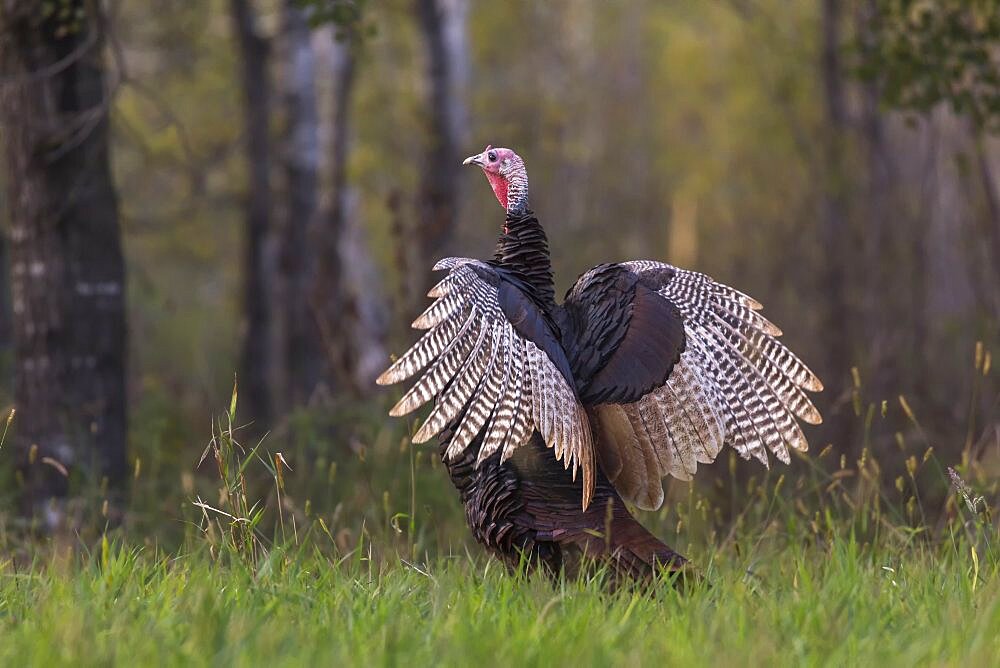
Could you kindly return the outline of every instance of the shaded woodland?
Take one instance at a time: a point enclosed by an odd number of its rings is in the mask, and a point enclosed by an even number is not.
[[[1000,347],[1000,12],[997,2],[871,0],[664,2],[480,2],[476,0],[0,0],[0,142],[3,146],[2,403],[17,410],[2,456],[4,507],[37,511],[86,488],[140,507],[129,476],[187,493],[213,417],[226,410],[236,374],[240,431],[247,444],[266,436],[269,450],[295,454],[292,465],[317,485],[335,480],[337,465],[372,450],[408,463],[400,429],[384,414],[393,397],[373,380],[412,335],[406,325],[424,308],[434,260],[448,254],[487,256],[503,217],[480,175],[462,171],[461,160],[489,143],[514,148],[526,159],[532,180],[532,202],[549,235],[559,289],[596,262],[652,257],[707,273],[758,298],[789,343],[826,383],[817,403],[826,421],[807,435],[817,453],[831,446],[849,462],[879,452],[887,488],[908,468],[901,444],[916,440],[949,465],[976,463],[982,480],[1000,479],[1000,388],[993,359]],[[730,480],[724,464],[716,467],[716,481]]]

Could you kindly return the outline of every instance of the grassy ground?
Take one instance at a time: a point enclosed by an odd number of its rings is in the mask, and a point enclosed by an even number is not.
[[[672,485],[665,509],[641,516],[644,523],[694,561],[698,574],[679,588],[664,579],[645,589],[608,592],[601,574],[553,582],[537,574],[509,573],[469,541],[457,500],[432,452],[409,447],[403,434],[377,425],[346,452],[314,447],[322,438],[311,434],[279,453],[240,448],[230,427],[235,407],[221,421],[196,477],[183,468],[179,482],[156,460],[137,467],[124,518],[112,523],[99,489],[63,508],[79,520],[75,531],[51,536],[0,516],[0,665],[10,665],[666,665],[1000,665],[1000,552],[997,548],[997,477],[974,448],[964,455],[958,469],[970,483],[953,484],[927,443],[899,438],[898,454],[881,463],[866,453],[853,463],[828,448],[769,473],[729,456],[704,472],[704,486]]]
[[[239,561],[213,560],[206,552],[170,557],[112,546],[79,564],[51,563],[23,572],[0,569],[0,664],[5,665],[466,665],[878,665],[997,665],[1000,655],[1000,589],[995,564],[985,573],[951,548],[915,549],[904,552],[867,548],[845,537],[824,545],[774,545],[748,559],[728,550],[706,558],[704,579],[679,591],[663,581],[649,591],[605,593],[599,579],[552,583],[538,576],[510,576],[490,560],[462,556],[419,565],[357,553],[335,561],[308,547],[296,552],[274,550],[252,568]]]

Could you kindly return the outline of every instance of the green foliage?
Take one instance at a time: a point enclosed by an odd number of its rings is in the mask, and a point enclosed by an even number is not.
[[[225,555],[252,564],[266,557],[267,551],[259,526],[264,517],[264,508],[261,503],[251,500],[246,475],[246,468],[255,461],[261,462],[275,482],[279,503],[283,481],[280,467],[284,460],[261,455],[262,441],[248,451],[236,440],[235,426],[238,391],[234,384],[229,410],[214,426],[214,434],[198,466],[210,456],[214,459],[221,485],[219,496],[221,508],[214,507],[198,498],[193,504],[202,511],[202,522],[200,526],[211,546],[213,557]]]
[[[968,118],[977,129],[1000,132],[1000,57],[997,47],[1000,42],[1000,3],[996,0],[877,0],[878,16],[872,23],[873,43],[863,48],[861,74],[882,84],[885,99],[891,106],[925,113],[940,103],[948,103],[955,113]]]
[[[319,26],[326,24],[331,24],[335,27],[338,39],[362,40],[376,36],[376,25],[370,21],[366,21],[368,0],[295,0],[298,6],[311,9],[310,18],[312,25]]]
[[[42,0],[37,6],[40,17],[54,27],[52,31],[54,36],[58,39],[79,33],[86,23],[88,11],[94,12],[94,7],[88,3],[77,0]]]

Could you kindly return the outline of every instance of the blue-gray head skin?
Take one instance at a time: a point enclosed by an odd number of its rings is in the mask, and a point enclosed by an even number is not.
[[[493,148],[490,144],[482,153],[468,157],[462,164],[474,164],[481,167],[487,178],[499,203],[508,213],[519,214],[528,210],[528,181],[524,162],[515,152],[507,148]]]

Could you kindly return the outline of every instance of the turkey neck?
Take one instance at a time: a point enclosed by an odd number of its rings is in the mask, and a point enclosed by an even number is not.
[[[524,209],[520,211],[509,211],[506,215],[504,231],[498,238],[493,263],[512,271],[532,288],[537,298],[547,307],[554,307],[554,285],[547,239],[545,233],[535,215],[530,210]]]

